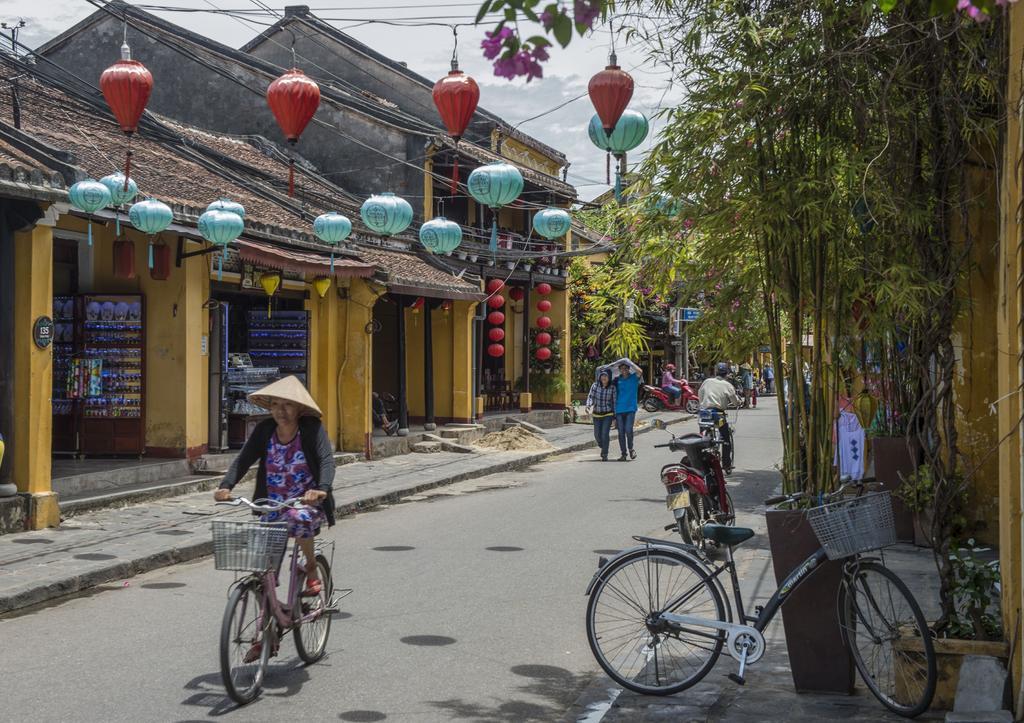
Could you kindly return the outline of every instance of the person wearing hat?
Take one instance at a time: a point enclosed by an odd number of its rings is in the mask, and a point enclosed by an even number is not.
[[[313,540],[325,521],[330,528],[335,522],[332,488],[335,472],[334,449],[320,419],[321,411],[304,386],[295,376],[288,376],[248,395],[249,402],[269,410],[272,418],[259,422],[227,472],[214,496],[217,501],[231,500],[231,490],[255,463],[259,462],[254,498],[282,501],[299,496],[306,507],[287,509],[262,515],[265,522],[287,522],[290,537],[295,538],[305,557],[306,583],[304,594],[315,595],[322,591],[322,582],[317,578]]]
[[[608,369],[604,368],[599,371],[598,380],[593,383],[586,401],[586,407],[593,420],[595,438],[599,446],[602,461],[608,461],[611,427],[615,413],[616,388],[612,383],[612,372]]]

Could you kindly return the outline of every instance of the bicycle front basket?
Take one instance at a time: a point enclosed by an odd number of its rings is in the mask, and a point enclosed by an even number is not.
[[[888,491],[865,494],[861,496],[823,505],[806,511],[806,517],[829,559],[833,560],[845,558],[856,554],[890,546],[896,543],[896,537],[891,497]]]
[[[211,523],[212,527],[215,569],[258,572],[265,572],[277,569],[282,558],[288,541],[287,523],[269,523],[216,520]]]

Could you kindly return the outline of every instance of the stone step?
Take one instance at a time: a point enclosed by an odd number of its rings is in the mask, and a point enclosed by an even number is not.
[[[110,468],[102,469],[107,461],[98,459],[89,459],[73,465],[96,466],[102,468],[53,478],[52,483],[52,490],[61,496],[76,495],[82,493],[102,494],[126,486],[185,476],[193,473],[187,459],[151,459],[147,458],[136,463],[127,463],[123,460],[109,460]]]
[[[429,441],[423,441],[412,444],[410,448],[413,453],[441,453],[443,446],[441,442]]]
[[[59,505],[62,515],[71,515],[86,511],[171,497],[215,489],[222,479],[222,475],[188,475],[188,476],[136,483],[102,491],[83,491],[59,496]]]

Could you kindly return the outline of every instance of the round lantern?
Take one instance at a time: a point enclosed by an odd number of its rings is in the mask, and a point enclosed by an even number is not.
[[[207,211],[218,210],[233,213],[237,215],[244,220],[245,216],[245,209],[242,204],[227,198],[220,198],[207,206]]]
[[[136,182],[132,179],[126,179],[122,173],[118,172],[101,178],[99,182],[107,187],[111,195],[111,204],[116,209],[124,204],[132,201],[138,193],[138,188]],[[115,235],[120,236],[120,213],[115,209]]]
[[[503,296],[499,294],[490,297],[487,302],[488,306],[493,309],[499,309],[504,306],[505,300]]]
[[[493,342],[499,342],[503,340],[505,336],[504,330],[498,327],[495,327],[489,330],[488,335],[489,340]]]
[[[550,311],[552,304],[549,300],[545,299],[541,299],[537,304],[536,308],[543,313]]]
[[[113,273],[116,278],[127,279],[132,279],[136,277],[135,268],[135,252],[134,243],[126,239],[121,240],[116,240],[113,245]]]
[[[625,110],[610,134],[604,127],[602,119],[597,115],[593,116],[588,127],[588,135],[593,143],[609,154],[609,159],[606,163],[606,179],[610,184],[610,156],[614,155],[619,162],[616,170],[615,189],[616,200],[621,200],[621,185],[626,153],[634,149],[643,142],[649,132],[649,125],[645,116],[637,111]]]
[[[505,285],[504,281],[500,279],[491,279],[486,286],[486,292],[489,294],[494,294],[503,289]]]
[[[490,248],[493,253],[497,250],[497,210],[517,198],[523,191],[524,182],[520,171],[513,165],[502,162],[494,162],[477,168],[470,174],[467,184],[470,195],[479,203],[492,209],[492,228]]]
[[[546,316],[542,316],[537,318],[536,323],[537,327],[544,329],[550,327],[552,322],[550,318]]]
[[[546,296],[550,294],[553,288],[546,282],[542,282],[537,285],[535,289],[540,296]]]
[[[443,217],[437,217],[422,224],[419,231],[419,238],[424,247],[436,254],[449,254],[461,245],[462,237],[462,229],[460,225]]]
[[[552,352],[550,348],[545,346],[542,346],[536,349],[535,355],[538,360],[545,361],[551,358]]]
[[[218,262],[218,280],[222,280],[222,271],[223,261],[227,251],[227,245],[238,238],[244,230],[244,223],[241,217],[237,213],[215,209],[207,211],[200,216],[197,224],[200,234],[208,241],[223,248],[223,252]]]
[[[516,286],[511,288],[509,294],[510,298],[514,301],[520,301],[524,299],[525,295],[524,288]]]
[[[634,88],[634,82],[631,76],[617,65],[617,56],[612,52],[607,67],[592,77],[588,85],[588,93],[595,108],[601,120],[605,132],[610,134],[615,127],[620,117],[627,106],[632,96]]]
[[[173,213],[169,206],[155,199],[146,199],[131,206],[128,214],[130,223],[137,229],[150,236],[149,249],[149,267],[151,274],[155,263],[154,252],[154,236],[167,229],[173,221]]]
[[[68,191],[70,201],[73,207],[86,213],[91,214],[111,203],[111,195],[108,188],[104,184],[92,179],[88,179],[73,184]],[[88,224],[88,244],[92,246],[92,220]]]
[[[331,281],[330,277],[321,277],[316,279],[311,283],[321,299],[325,297],[330,287]]]
[[[488,346],[487,351],[490,356],[496,358],[502,357],[504,354],[504,346],[499,343],[493,343]]]
[[[131,150],[131,136],[136,130],[153,88],[153,79],[151,74],[141,62],[131,59],[131,50],[125,41],[121,47],[121,60],[104,70],[100,78],[100,88],[118,123],[128,139],[125,164],[123,189],[126,193],[129,189]]]
[[[446,127],[455,144],[455,156],[452,173],[450,191],[452,196],[456,194],[459,177],[459,165],[458,144],[467,127],[478,105],[480,93],[476,80],[459,70],[457,60],[453,59],[450,73],[436,82],[433,88],[433,100]]]
[[[505,316],[503,312],[499,311],[491,311],[487,317],[487,321],[494,326],[498,326],[503,324],[505,320]]]
[[[278,124],[290,145],[294,146],[302,133],[315,114],[320,102],[320,90],[316,83],[297,68],[292,68],[272,82],[268,87],[266,94],[268,104]],[[289,175],[288,196],[294,196],[294,158],[289,158]]]
[[[372,196],[363,203],[360,212],[362,218],[367,227],[377,233],[388,236],[400,233],[409,227],[413,218],[413,210],[408,202],[392,193],[382,193]]]
[[[271,301],[272,297],[279,287],[281,283],[281,276],[277,273],[264,273],[260,275],[259,282],[268,297],[268,319],[271,318]]]
[[[565,210],[551,207],[543,210],[535,214],[533,218],[533,230],[544,238],[553,239],[562,237],[569,231],[571,224],[571,217]]]
[[[336,246],[349,237],[352,230],[352,225],[350,220],[342,214],[332,211],[321,215],[316,218],[313,225],[315,235],[322,241],[332,246]],[[332,247],[330,258],[330,264],[331,274],[334,275],[334,251]]]
[[[538,346],[549,346],[552,341],[552,336],[547,332],[541,331],[536,336],[536,342]]]

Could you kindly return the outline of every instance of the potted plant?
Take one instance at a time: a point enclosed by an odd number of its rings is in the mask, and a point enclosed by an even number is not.
[[[914,544],[920,547],[932,547],[932,531],[934,519],[933,511],[934,505],[934,484],[930,474],[930,468],[926,465],[921,465],[907,475],[900,474],[902,481],[896,492],[896,499],[900,500],[904,508],[912,514],[913,538]]]

